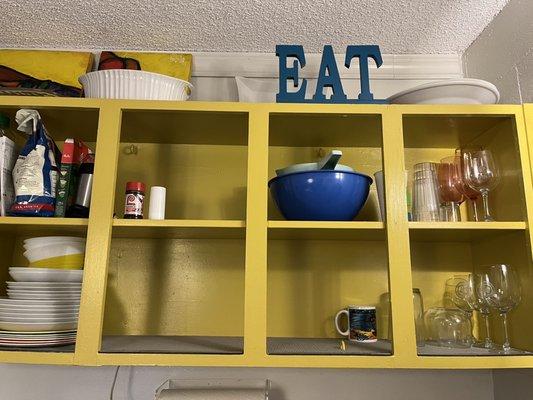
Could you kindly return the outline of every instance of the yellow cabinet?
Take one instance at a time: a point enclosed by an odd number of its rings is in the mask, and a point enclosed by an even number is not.
[[[42,114],[47,127],[58,143],[70,135],[95,143],[97,153],[90,219],[0,218],[2,263],[0,279],[8,279],[7,268],[11,265],[25,265],[20,241],[29,235],[73,233],[88,236],[77,342],[71,349],[51,348],[38,351],[0,351],[0,362],[95,365],[143,365],[386,368],[488,368],[533,367],[533,325],[530,317],[533,304],[530,218],[533,213],[533,194],[530,157],[533,147],[530,133],[529,150],[522,106],[384,106],[259,104],[27,98],[1,97],[0,110],[13,114],[18,107],[36,107]],[[512,345],[526,352],[514,355],[443,354],[416,347],[412,288],[420,288],[427,307],[441,304],[444,281],[455,273],[471,272],[484,263],[508,262],[518,267],[524,284],[524,300],[511,315]],[[504,172],[501,183],[491,198],[497,222],[417,223],[408,221],[405,176],[418,161],[436,161],[464,145],[478,145],[492,149]],[[285,221],[269,197],[267,184],[277,168],[314,159],[333,148],[343,150],[343,162],[368,175],[384,170],[386,197],[386,222],[380,221],[374,184],[367,204],[354,222]],[[350,304],[371,305],[378,307],[378,344],[357,346],[343,344],[333,325],[334,313]],[[123,219],[124,190],[127,180],[167,187],[167,212],[165,221]],[[525,106],[526,116],[533,132],[533,106]],[[497,316],[492,321],[495,332],[500,328]]]

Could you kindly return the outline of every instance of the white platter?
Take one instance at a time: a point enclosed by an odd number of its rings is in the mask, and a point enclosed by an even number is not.
[[[32,332],[38,332],[55,330],[59,330],[76,329],[77,325],[77,321],[69,322],[46,322],[42,323],[12,322],[8,322],[0,321],[0,329],[5,330],[19,331]]]
[[[464,78],[462,79],[456,79],[446,80],[424,84],[395,94],[386,99],[392,104],[494,104],[498,103],[500,97],[498,89],[492,83],[478,79]]]
[[[16,281],[33,282],[81,282],[83,277],[83,270],[54,269],[44,268],[16,267],[10,267],[9,272],[10,276]]]

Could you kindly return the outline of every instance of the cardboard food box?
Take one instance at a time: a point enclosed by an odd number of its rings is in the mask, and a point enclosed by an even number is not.
[[[59,173],[59,177],[57,185],[56,194],[55,217],[65,217],[68,207],[72,205],[76,195],[78,176],[78,171],[79,167],[90,151],[89,147],[77,139],[67,138],[64,143]]]
[[[93,61],[93,54],[88,52],[51,51],[37,50],[0,50],[0,88],[8,88],[12,90],[21,89],[21,90],[38,89],[61,96],[72,97],[81,97],[82,87],[78,81],[78,77],[91,70]]]
[[[156,53],[134,52],[117,52],[105,51],[101,53],[98,68],[98,70],[113,69],[128,69],[139,70],[162,74],[186,81],[190,80],[192,65],[192,55],[181,53]]]

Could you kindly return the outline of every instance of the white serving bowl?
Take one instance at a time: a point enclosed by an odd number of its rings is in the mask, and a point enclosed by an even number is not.
[[[410,89],[402,91],[391,96],[387,100],[392,104],[494,104],[498,103],[500,96],[499,92],[495,85],[489,82],[477,79],[467,78],[452,79],[428,83],[414,87]]]
[[[39,237],[35,237],[26,239],[22,242],[25,249],[47,245],[69,243],[85,243],[86,239],[82,237],[70,236],[43,236]]]
[[[189,82],[183,80],[160,74],[144,71],[120,69],[112,69],[90,72],[78,78],[79,82],[83,85],[85,97],[92,98],[123,99],[156,100],[174,100],[181,101],[188,100],[190,92],[193,87]]]
[[[64,241],[57,241],[50,243],[45,243],[47,244],[42,243],[34,244],[23,244],[24,251],[25,250],[33,250],[45,248],[49,246],[68,246],[75,247],[80,249],[83,253],[85,249],[85,241],[76,241],[66,240]]]
[[[54,244],[41,246],[37,247],[33,247],[25,251],[23,254],[28,260],[31,263],[50,258],[68,256],[68,255],[81,254],[85,253],[85,243],[71,243],[69,244]]]

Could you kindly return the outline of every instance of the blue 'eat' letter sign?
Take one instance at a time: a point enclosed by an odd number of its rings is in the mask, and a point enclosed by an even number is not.
[[[304,102],[307,83],[306,79],[303,78],[301,88],[295,92],[288,92],[287,87],[288,81],[292,79],[294,88],[298,87],[298,62],[303,68],[305,65],[305,58],[303,46],[299,45],[276,45],[276,54],[279,58],[279,91],[276,97],[276,102]],[[287,57],[295,58],[292,67],[287,67]]]
[[[372,103],[387,104],[387,100],[375,99],[370,89],[368,58],[373,59],[378,69],[383,63],[379,46],[373,45],[348,46],[346,50],[345,63],[346,68],[350,67],[352,59],[356,57],[359,59],[360,83],[361,90],[356,99],[348,99],[343,89],[332,46],[328,45],[324,46],[317,82],[316,90],[312,99],[305,99],[307,80],[302,78],[300,88],[293,92],[287,92],[288,82],[292,80],[293,88],[299,88],[298,68],[305,66],[305,55],[302,45],[276,45],[276,54],[279,58],[279,91],[276,96],[276,101],[280,103],[344,103],[355,104],[359,103],[368,104]],[[333,93],[330,98],[326,98],[324,88],[331,88]],[[288,57],[294,58],[291,68],[286,65]]]

